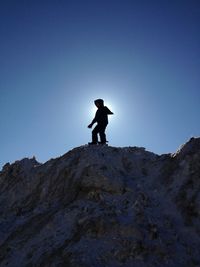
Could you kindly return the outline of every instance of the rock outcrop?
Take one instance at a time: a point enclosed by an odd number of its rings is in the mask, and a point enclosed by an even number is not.
[[[35,158],[18,161],[12,164],[6,164],[0,173],[0,266],[15,267],[107,267],[129,266],[140,267],[195,267],[200,266],[200,144],[200,138],[192,138],[174,154],[157,155],[147,151],[143,148],[131,147],[121,148],[102,146],[83,146],[72,150],[57,159],[52,159],[44,164],[38,163]]]

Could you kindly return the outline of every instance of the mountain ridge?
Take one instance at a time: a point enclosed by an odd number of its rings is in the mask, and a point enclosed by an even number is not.
[[[73,149],[62,156],[50,160],[43,164],[37,162],[35,158],[27,159],[4,165],[0,174],[0,266],[45,266],[100,266],[128,266],[166,266],[170,267],[199,266],[200,244],[200,226],[199,221],[200,199],[200,138],[192,138],[175,153],[159,155],[145,150],[145,148],[131,147],[119,148],[107,146],[83,146]]]

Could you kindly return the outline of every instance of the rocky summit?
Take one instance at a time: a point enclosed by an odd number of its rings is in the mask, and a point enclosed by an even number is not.
[[[60,157],[41,164],[34,158],[30,159],[26,158],[11,164],[7,163],[0,173],[0,266],[15,267],[127,267],[195,267],[200,266],[200,154],[200,138],[192,138],[174,154],[157,155],[142,148],[134,147],[86,146],[79,147],[72,150]]]

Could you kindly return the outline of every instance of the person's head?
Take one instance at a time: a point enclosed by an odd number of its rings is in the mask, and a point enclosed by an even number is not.
[[[98,108],[104,106],[104,102],[103,99],[96,99],[94,102],[97,107]]]

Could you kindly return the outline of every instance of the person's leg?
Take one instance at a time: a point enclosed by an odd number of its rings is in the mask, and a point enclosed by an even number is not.
[[[106,137],[105,130],[107,125],[102,125],[99,130],[100,138],[102,144],[106,143]]]
[[[93,129],[92,134],[92,143],[97,143],[98,141],[99,126],[100,125],[98,125]]]

